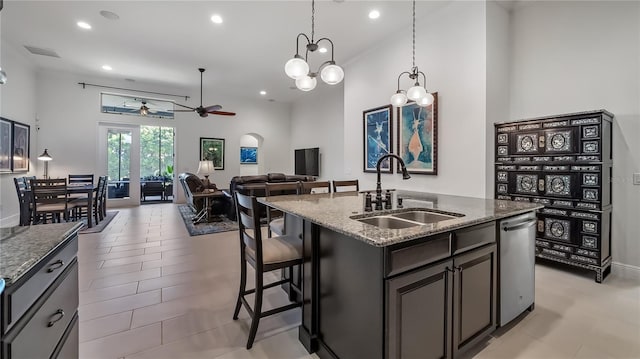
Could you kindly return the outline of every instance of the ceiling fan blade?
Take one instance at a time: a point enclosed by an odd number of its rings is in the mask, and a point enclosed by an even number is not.
[[[217,115],[230,116],[234,116],[237,114],[233,112],[219,111],[209,111],[208,113]]]
[[[196,110],[191,109],[193,110],[175,110],[175,109],[171,112],[193,112]]]
[[[206,107],[203,109],[207,112],[216,111],[221,109],[223,107],[220,105],[214,105]]]
[[[189,110],[194,111],[195,109],[196,108],[184,105],[177,103],[175,103],[175,105],[186,108],[191,109]],[[181,110],[179,111],[183,111],[185,110]]]

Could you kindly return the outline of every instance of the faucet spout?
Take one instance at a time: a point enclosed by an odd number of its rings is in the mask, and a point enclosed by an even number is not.
[[[404,162],[401,157],[395,154],[385,154],[378,159],[376,166],[377,178],[376,193],[376,197],[375,201],[376,205],[376,209],[382,209],[382,198],[381,175],[381,164],[384,159],[389,157],[393,157],[397,159],[400,163],[403,176],[403,180],[407,180],[407,179],[411,178],[407,170]]]

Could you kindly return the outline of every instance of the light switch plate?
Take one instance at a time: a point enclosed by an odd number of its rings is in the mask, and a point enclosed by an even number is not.
[[[640,173],[634,173],[633,176],[633,184],[636,185],[640,185]]]

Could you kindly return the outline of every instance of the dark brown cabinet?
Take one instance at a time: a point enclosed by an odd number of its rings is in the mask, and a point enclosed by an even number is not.
[[[387,358],[452,358],[462,353],[482,339],[496,328],[497,257],[495,244],[490,244],[427,267],[400,275],[387,281],[387,337],[388,341]]]
[[[570,265],[585,268],[596,271],[596,281],[600,282],[610,272],[611,260],[611,241],[612,177],[613,173],[612,152],[612,128],[613,114],[603,110],[543,117],[507,123],[496,124],[495,195],[497,199],[542,203],[546,207],[539,210],[536,241],[536,256]]]

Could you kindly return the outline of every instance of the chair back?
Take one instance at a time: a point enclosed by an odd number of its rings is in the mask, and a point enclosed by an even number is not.
[[[235,199],[239,230],[239,236],[241,248],[241,252],[244,257],[245,253],[245,247],[247,247],[255,253],[255,261],[258,268],[262,266],[262,235],[260,223],[261,206],[260,206],[255,197],[241,194],[237,190],[234,195]]]
[[[15,177],[14,179],[14,183],[16,188],[18,199],[19,199],[19,203],[23,203],[25,199],[25,192],[27,189],[27,181],[26,177]]]
[[[98,182],[96,195],[96,199],[99,201],[103,200],[106,196],[107,180],[107,176],[99,176],[98,178]]]
[[[31,189],[30,180],[38,178],[35,176],[26,176],[24,177],[26,184],[26,189],[29,190]]]
[[[348,180],[338,181],[334,180],[333,183],[333,190],[334,192],[355,191],[359,191],[359,182],[356,178],[356,180]]]
[[[67,179],[62,179],[33,179],[30,181],[31,185],[32,201],[33,199],[34,210],[37,211],[37,204],[64,204],[66,209],[68,200],[67,185]]]
[[[68,177],[68,183],[69,185],[76,184],[89,185],[93,185],[94,181],[94,175],[92,174],[87,174],[85,175],[81,174],[77,175],[69,174]]]
[[[328,181],[315,181],[313,182],[300,182],[300,194],[306,194],[331,193],[331,183]]]
[[[192,209],[194,212],[198,212],[196,211],[195,202],[194,204],[192,193],[186,182],[186,178],[190,175],[192,174],[189,173],[181,173],[178,178],[185,195],[186,200],[188,204]]]
[[[272,196],[297,194],[300,193],[300,181],[294,182],[271,183],[269,182],[265,183],[265,193],[266,197]],[[283,217],[283,213],[280,211],[271,207],[267,207],[267,221],[270,222],[275,218]]]

